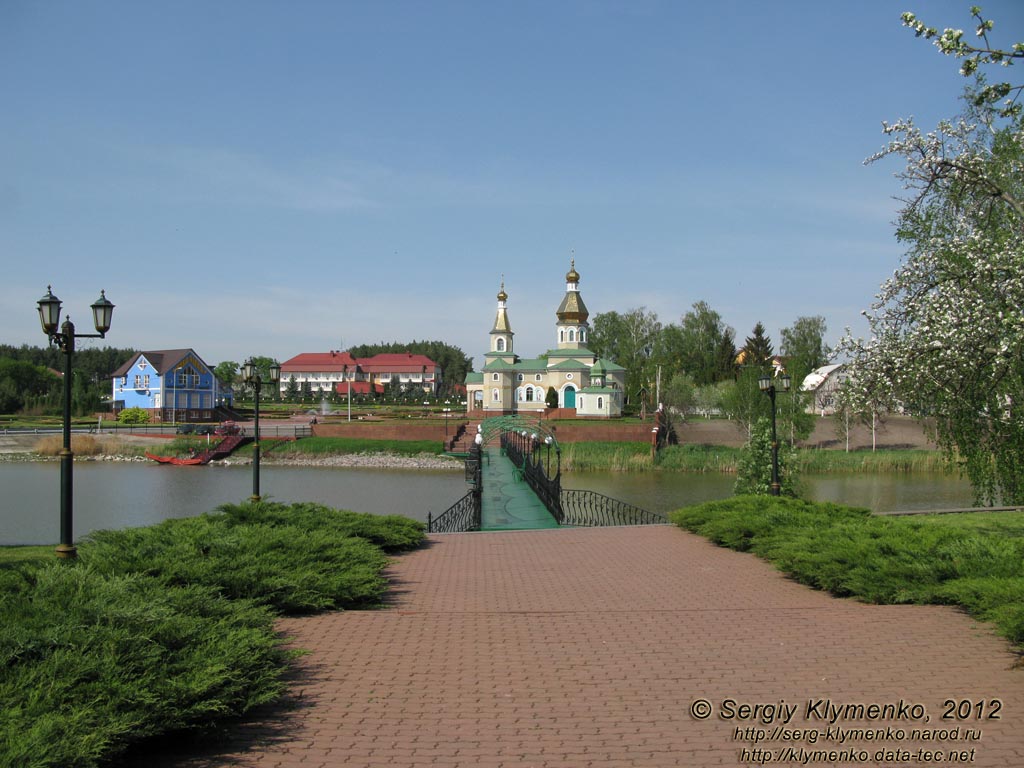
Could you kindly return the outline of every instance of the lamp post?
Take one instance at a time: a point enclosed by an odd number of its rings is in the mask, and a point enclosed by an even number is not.
[[[63,558],[75,558],[77,554],[73,541],[73,455],[71,447],[72,364],[76,338],[103,338],[110,327],[114,305],[106,299],[104,291],[91,306],[96,334],[77,334],[69,315],[58,329],[62,301],[52,294],[52,288],[48,285],[48,293],[37,302],[42,331],[48,336],[50,344],[57,346],[65,354],[63,401],[63,445],[60,455],[61,470],[60,521],[60,543],[56,549],[57,556]]]
[[[253,488],[251,501],[256,502],[260,501],[260,439],[259,416],[259,400],[263,379],[253,359],[249,358],[242,366],[242,373],[243,381],[253,387],[254,393],[254,445],[253,468]],[[276,386],[280,380],[281,366],[275,359],[269,367],[269,381]]]
[[[759,389],[769,395],[771,402],[771,435],[772,469],[770,492],[772,496],[780,496],[780,490],[778,456],[778,445],[776,427],[776,393],[777,389],[773,378],[766,373],[759,377],[758,381]],[[791,384],[791,377],[785,373],[779,378],[781,391],[789,391]]]

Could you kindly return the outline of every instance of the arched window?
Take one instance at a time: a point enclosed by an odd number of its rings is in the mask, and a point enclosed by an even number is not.
[[[559,340],[560,342],[564,342],[565,338],[565,334],[564,329],[563,329],[559,331]]]
[[[496,342],[496,350],[502,353],[505,349],[505,341],[503,338],[499,337]]]
[[[584,329],[580,329],[580,339],[581,343],[586,341],[586,330]]]
[[[493,373],[492,376],[492,381],[498,381],[499,379],[499,374],[497,373]]]
[[[604,409],[603,408],[603,397],[599,396],[597,400],[597,407],[599,411]]]
[[[534,388],[531,386],[527,386],[525,392],[525,402],[534,402]]]
[[[496,403],[499,399],[499,392],[497,389],[493,389],[495,390],[492,390],[492,400]]]
[[[575,332],[573,329],[569,329],[568,334],[568,341],[573,342],[575,339]]]

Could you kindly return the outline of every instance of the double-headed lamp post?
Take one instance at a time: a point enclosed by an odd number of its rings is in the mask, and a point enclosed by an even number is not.
[[[91,306],[96,334],[77,334],[69,315],[60,326],[61,300],[52,294],[52,289],[49,285],[47,294],[37,302],[42,331],[48,336],[50,343],[60,348],[65,355],[63,399],[63,445],[60,455],[61,468],[60,543],[56,549],[57,557],[74,558],[77,553],[73,541],[73,457],[71,441],[72,362],[76,338],[103,338],[110,327],[114,305],[106,299],[104,291]]]
[[[249,358],[242,366],[242,377],[244,382],[254,388],[254,443],[253,466],[253,488],[251,500],[257,502],[261,500],[260,491],[260,443],[259,408],[260,394],[263,380],[258,368],[253,359]],[[277,387],[280,380],[281,366],[277,361],[273,361],[269,368],[269,381]]]
[[[776,387],[774,378],[766,373],[759,377],[758,382],[760,390],[768,394],[771,401],[771,446],[772,454],[771,495],[779,497],[781,487],[779,479],[778,452],[778,444],[776,428]],[[780,388],[783,392],[789,391],[791,384],[791,377],[785,373],[779,378]]]

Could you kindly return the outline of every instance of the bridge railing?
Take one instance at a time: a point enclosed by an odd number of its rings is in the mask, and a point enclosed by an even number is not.
[[[659,524],[669,522],[663,514],[650,511],[593,491],[572,489],[562,489],[561,494],[561,506],[564,518],[559,521],[563,525],[578,526],[613,526]]]
[[[479,531],[481,527],[481,493],[476,489],[472,489],[447,510],[435,518],[428,512],[427,529],[428,533],[450,533],[474,531]]]
[[[552,478],[545,469],[545,458],[550,468],[550,456],[545,457],[544,452],[527,437],[505,432],[502,436],[501,444],[508,457],[522,473],[523,478],[558,524],[563,524],[563,517],[561,497],[561,476],[559,467],[556,475]]]

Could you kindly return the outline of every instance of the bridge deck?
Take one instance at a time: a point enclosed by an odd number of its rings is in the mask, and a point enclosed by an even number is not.
[[[485,531],[542,529],[559,527],[550,513],[522,478],[512,461],[502,454],[501,449],[497,447],[485,448],[482,469],[483,474],[482,517],[481,529]]]

